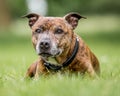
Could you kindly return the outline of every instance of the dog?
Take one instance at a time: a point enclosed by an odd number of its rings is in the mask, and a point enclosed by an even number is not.
[[[77,27],[78,23],[78,21],[82,18],[86,19],[86,18],[75,12],[70,12],[72,13],[69,13],[63,17],[46,17],[33,13],[23,16],[26,17],[29,19],[29,25],[32,31],[32,42],[35,49],[39,57],[39,59],[34,63],[30,66],[26,74],[26,77],[33,77],[37,78],[41,75],[45,75],[47,74],[54,73],[58,72],[63,71],[63,72],[68,70],[71,73],[77,73],[84,74],[86,73],[93,77],[93,76],[97,75],[97,77],[100,73],[100,67],[98,59],[96,57],[82,39],[82,38],[74,33],[74,29]]]

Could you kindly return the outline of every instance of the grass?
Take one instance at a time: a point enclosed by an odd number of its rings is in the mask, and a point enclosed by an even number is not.
[[[87,33],[78,33],[84,40],[89,46],[94,53],[96,54],[99,59],[101,67],[101,76],[97,79],[93,79],[86,76],[87,77],[75,76],[76,75],[69,76],[66,74],[62,75],[58,73],[59,74],[48,76],[50,77],[41,77],[37,80],[30,79],[24,79],[24,76],[28,66],[38,58],[32,46],[31,41],[30,35],[22,36],[11,33],[4,34],[0,34],[0,96],[52,96],[119,96],[120,84],[120,61],[119,57],[120,51],[120,43],[119,45],[120,39],[120,29],[117,28],[109,32],[104,31],[100,29],[100,32]],[[79,30],[80,26],[76,29]]]

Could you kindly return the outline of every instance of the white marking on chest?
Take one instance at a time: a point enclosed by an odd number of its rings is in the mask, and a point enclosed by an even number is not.
[[[46,62],[56,65],[60,65],[56,60],[54,57],[49,57],[47,61]]]

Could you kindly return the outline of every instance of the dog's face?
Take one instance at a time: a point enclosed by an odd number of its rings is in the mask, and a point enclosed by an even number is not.
[[[65,49],[69,49],[70,46],[72,41],[73,31],[77,26],[78,24],[78,20],[81,18],[86,18],[84,17],[83,17],[76,13],[70,13],[63,17],[44,17],[37,14],[29,14],[24,17],[30,18],[29,19],[29,26],[31,27],[32,31],[32,42],[35,49],[38,55],[39,55],[44,58],[50,57],[50,56],[54,57],[62,54],[67,50]]]

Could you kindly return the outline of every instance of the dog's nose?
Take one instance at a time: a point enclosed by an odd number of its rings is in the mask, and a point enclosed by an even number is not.
[[[44,51],[46,51],[50,49],[50,42],[48,41],[44,41],[40,42],[40,49]]]

